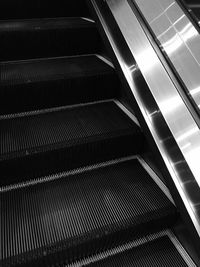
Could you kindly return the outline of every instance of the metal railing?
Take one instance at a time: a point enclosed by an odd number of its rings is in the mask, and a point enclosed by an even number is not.
[[[150,141],[161,159],[160,165],[167,180],[169,187],[177,205],[178,205],[196,243],[196,247],[200,246],[200,166],[199,162],[200,158],[200,129],[192,112],[192,107],[185,97],[185,93],[181,94],[182,88],[174,73],[156,43],[152,35],[137,9],[140,8],[150,25],[154,25],[154,21],[163,13],[165,9],[169,10],[168,6],[156,5],[154,4],[163,0],[131,0],[104,0],[106,1],[91,0],[97,18],[112,51],[114,59],[121,74],[122,80],[129,86],[129,90],[134,97],[137,106],[139,119],[141,124],[144,128]],[[174,55],[173,48],[175,49],[176,44],[172,45],[173,40],[172,35],[167,45],[166,41],[164,47],[168,47],[168,51]],[[178,58],[184,57],[184,54],[179,54]],[[175,7],[176,11],[178,7],[175,2]],[[159,28],[160,20],[156,29]],[[163,32],[158,31],[159,35]]]

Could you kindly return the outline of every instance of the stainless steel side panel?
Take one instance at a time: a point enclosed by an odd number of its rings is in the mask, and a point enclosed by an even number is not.
[[[189,96],[193,99],[199,109],[200,107],[200,33],[193,23],[193,22],[176,1],[177,0],[132,0],[135,2],[155,35],[155,37],[160,44],[160,46],[166,54],[172,63],[188,91]]]
[[[177,195],[181,198],[181,208],[184,214],[187,214],[190,219],[188,224],[190,229],[194,230],[200,245],[200,131],[194,119],[177,90],[176,86],[154,49],[152,45],[152,41],[146,33],[143,25],[136,14],[128,0],[106,0],[105,2],[109,8],[114,19],[117,24],[134,60],[128,59],[123,56],[123,52],[120,48],[121,43],[117,43],[117,38],[111,28],[109,28],[108,14],[104,15],[101,10],[98,0],[91,0],[103,28],[109,41],[122,72],[126,79],[142,114],[145,122],[148,127],[166,166],[173,180],[173,186]],[[140,87],[136,81],[138,70],[145,79],[148,89]],[[144,90],[149,90],[152,97],[156,105],[149,106],[151,101],[146,99]],[[165,139],[160,133],[160,128],[163,124],[167,126],[166,130]],[[173,146],[166,146],[166,140],[173,140]],[[155,10],[155,5],[152,6]]]

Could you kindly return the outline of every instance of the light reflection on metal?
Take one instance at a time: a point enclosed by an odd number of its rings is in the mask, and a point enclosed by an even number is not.
[[[196,211],[200,206],[200,180],[197,161],[197,155],[200,148],[200,131],[193,117],[184,102],[176,87],[178,85],[174,82],[156,53],[149,38],[148,37],[141,20],[139,21],[134,12],[128,0],[105,0],[117,25],[128,47],[128,54],[132,55],[134,60],[126,56],[124,51],[120,50],[120,44],[115,34],[109,26],[109,19],[108,15],[103,16],[99,9],[103,4],[97,0],[92,0],[99,19],[102,25],[122,71],[139,107],[145,122],[148,127],[169,172],[173,180],[176,193],[182,200],[181,209],[188,213],[190,218],[190,226],[195,228],[198,235],[198,243],[200,235],[200,214]],[[149,17],[155,18],[155,5],[159,7],[159,2],[155,1],[149,11]],[[148,88],[141,88],[140,79],[136,78],[142,73]],[[199,193],[194,201],[192,190],[189,185],[193,185]],[[147,91],[150,92],[150,98],[147,100]],[[144,0],[147,4],[149,1]],[[168,29],[168,24],[165,29]]]
[[[200,86],[196,88],[191,90],[191,95],[200,94]]]
[[[181,134],[178,138],[177,136],[177,140],[179,143],[184,141],[187,140],[188,137],[192,137],[192,136],[197,134],[199,132],[198,128],[191,128],[193,129],[186,131],[188,132],[182,133]]]
[[[181,8],[176,1],[168,0],[163,1],[159,0],[134,0],[143,15],[154,33],[156,38],[159,42],[161,47],[165,52],[188,90],[188,94],[192,97],[198,109],[200,106],[200,92],[193,94],[193,89],[200,87],[200,34],[197,30],[193,24],[190,19],[184,12]],[[154,9],[152,12],[152,4]],[[155,14],[154,18],[152,14]]]
[[[125,13],[126,19],[118,13],[119,9],[115,9],[113,13],[118,20],[118,24],[122,32],[126,34],[126,39],[128,44],[131,49],[135,48],[134,52],[134,56],[139,67],[148,82],[154,89],[153,93],[157,100],[160,109],[162,114],[166,118],[171,130],[172,131],[182,152],[182,146],[186,147],[185,146],[185,142],[190,143],[190,147],[191,149],[184,154],[186,160],[193,168],[191,169],[200,187],[200,171],[195,166],[193,159],[196,155],[196,151],[200,149],[200,132],[198,127],[192,118],[190,114],[183,105],[183,101],[178,93],[174,91],[172,83],[164,73],[166,71],[161,66],[157,56],[155,53],[154,49],[146,44],[142,46],[137,46],[135,39],[132,35],[129,28],[127,26],[126,21],[133,20],[132,13],[127,7],[127,1],[119,0],[118,1],[108,0],[109,7],[114,7],[116,3],[120,4],[120,11]],[[184,119],[188,116],[188,122]],[[194,151],[194,156],[192,156],[192,151]]]
[[[162,46],[165,52],[169,55],[173,54],[175,52],[177,53],[178,51],[177,50],[181,47],[182,43],[182,42],[177,34],[175,34],[171,39],[162,44]]]
[[[143,68],[145,72],[147,72],[156,66],[156,62],[154,54],[154,51],[151,50],[153,49],[147,48],[145,50],[143,49],[142,48],[140,52],[139,50],[137,61],[140,66],[141,67]]]
[[[183,41],[186,42],[191,39],[195,37],[196,35],[197,37],[199,33],[198,32],[196,29],[196,27],[195,29],[190,21],[183,29],[184,30],[180,31],[181,36],[183,37]],[[185,16],[184,14],[183,18]]]
[[[179,96],[174,96],[174,97],[164,100],[160,103],[162,110],[164,113],[170,115],[170,113],[171,113],[175,114],[173,113],[177,112],[177,109],[181,109],[182,103],[182,101]]]

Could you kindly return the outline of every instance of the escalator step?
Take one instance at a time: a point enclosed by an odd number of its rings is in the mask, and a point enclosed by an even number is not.
[[[0,120],[0,166],[5,172],[5,179],[1,179],[1,183],[9,183],[12,181],[8,177],[18,178],[24,175],[28,177],[33,176],[47,175],[47,173],[56,172],[63,168],[75,168],[82,164],[82,166],[95,163],[99,161],[103,161],[132,154],[136,154],[143,150],[145,144],[143,135],[142,135],[138,126],[112,101],[107,102],[93,103],[89,104],[69,107],[59,110],[53,110],[42,113],[30,113],[14,118]]]
[[[190,267],[183,258],[168,236],[164,236],[157,239],[149,242],[141,246],[132,249],[107,258],[94,263],[89,264],[86,266],[93,267],[98,267],[102,266],[107,267],[148,267],[152,266],[157,267]]]
[[[0,85],[0,98],[1,108],[0,115],[4,114],[15,113],[66,105],[75,104],[118,97],[119,82],[115,70],[96,55],[85,55],[83,56],[67,57],[44,59],[0,63],[0,74],[1,78]]]
[[[85,0],[59,0],[55,1],[49,0],[20,0],[16,1],[12,0],[0,0],[0,19],[19,19],[40,18],[61,17],[88,16],[89,14],[87,6]]]
[[[0,57],[0,61],[16,60],[63,56],[91,53],[95,53],[101,49],[101,40],[94,22],[84,18],[80,18],[60,18],[38,19],[26,20],[0,21],[0,29],[1,49],[3,52]]]
[[[172,225],[177,219],[176,209],[173,205],[144,169],[137,159],[131,159],[96,168],[81,172],[78,170],[70,175],[65,175],[61,178],[42,183],[37,183],[34,185],[3,192],[1,198],[2,220],[2,254],[5,266],[22,262],[39,258],[39,262],[34,262],[33,266],[45,266],[45,261],[51,261],[51,267],[56,261],[69,263],[80,258],[85,257],[109,248],[128,240],[142,236],[155,231],[155,229],[161,229]]]
[[[97,140],[102,137],[108,134],[115,136],[124,131],[132,132],[135,127],[132,122],[117,106],[113,101],[106,102],[69,108],[60,111],[44,113],[40,113],[36,115],[27,113],[27,116],[18,117],[13,119],[9,119],[1,120],[1,157],[5,157],[20,154],[21,156],[32,153],[38,153],[39,151],[50,150],[55,146],[59,146],[59,144],[67,145],[67,146],[88,141],[91,137]]]

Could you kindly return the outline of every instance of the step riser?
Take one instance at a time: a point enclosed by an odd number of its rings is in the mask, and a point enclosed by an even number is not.
[[[118,90],[119,86],[119,81],[117,76],[113,73],[114,74],[101,75],[97,75],[86,77],[76,77],[72,78],[49,81],[38,82],[7,86],[2,86],[0,92],[0,98],[1,106],[0,115],[10,114],[50,108],[76,104],[96,101],[117,98],[119,94]]]
[[[101,51],[101,40],[97,31],[95,27],[90,28],[74,29],[67,29],[43,30],[39,30],[19,32],[8,32],[0,33],[1,49],[5,53],[1,53],[0,60],[3,61],[16,60],[41,58],[50,57],[65,56],[86,54],[97,53]]]
[[[137,159],[118,161],[110,165],[104,166],[99,166],[95,169],[84,170],[81,172],[77,170],[56,180],[24,187],[2,193],[2,228],[5,235],[3,238],[3,259],[8,260],[19,261],[36,259],[35,266],[49,262],[50,267],[54,263],[70,262],[92,255],[119,245],[157,231],[170,226],[177,218],[176,209],[150,176],[143,168]],[[9,235],[17,232],[21,234],[10,240]],[[11,244],[10,248],[7,247]]]
[[[68,1],[62,0],[56,1],[42,0],[44,1],[38,0],[29,0],[31,1],[20,0],[16,1],[12,0],[1,0],[0,5],[0,19],[14,19],[21,18],[19,19],[32,18],[54,17],[81,16],[88,16],[89,14],[88,9],[86,5],[86,1],[82,0],[83,1],[77,0]]]
[[[28,266],[33,267],[37,266],[40,267],[58,265],[59,263],[59,266],[71,264],[76,261],[82,259],[86,258],[113,248],[119,246],[128,242],[152,233],[168,228],[172,227],[177,221],[179,216],[176,213],[172,214],[173,213],[155,221],[149,222],[145,224],[141,224],[140,227],[133,229],[131,227],[127,229],[119,231],[114,234],[108,234],[103,237],[97,237],[96,239],[84,242],[82,245],[75,246],[68,248],[65,242],[58,244],[54,247],[52,246],[48,251],[47,255],[44,255],[42,250],[35,251],[35,253],[31,253],[15,257],[11,259],[4,261],[5,267],[11,266],[20,267],[26,267],[28,262]],[[24,259],[26,259],[26,263],[24,263]],[[37,260],[33,259],[37,258]]]
[[[16,158],[11,160],[7,160],[0,162],[0,169],[5,175],[1,180],[1,186],[4,186],[18,183],[30,180],[60,172],[66,171],[89,165],[95,164],[109,160],[129,156],[134,154],[138,154],[145,150],[145,141],[143,136],[139,133],[138,135],[128,135],[95,142],[78,145],[74,147],[65,148],[44,153],[41,153],[20,158]]]
[[[135,244],[135,242],[132,243],[132,248],[127,248],[123,245],[119,248],[119,252],[113,254],[115,255],[110,255],[110,251],[106,252],[105,253],[103,258],[96,258],[96,254],[92,260],[88,260],[88,258],[84,259],[78,266],[79,262],[76,266],[101,267],[101,266],[108,267],[122,266],[125,267],[147,267],[151,266],[168,267],[196,267],[192,260],[184,249],[171,231],[167,231],[169,232],[165,234],[152,240],[150,239],[154,236],[158,235],[156,234],[151,235],[149,242],[149,236],[145,237],[146,241],[142,244]],[[127,245],[130,246],[131,242]],[[103,254],[97,254],[98,256]]]

